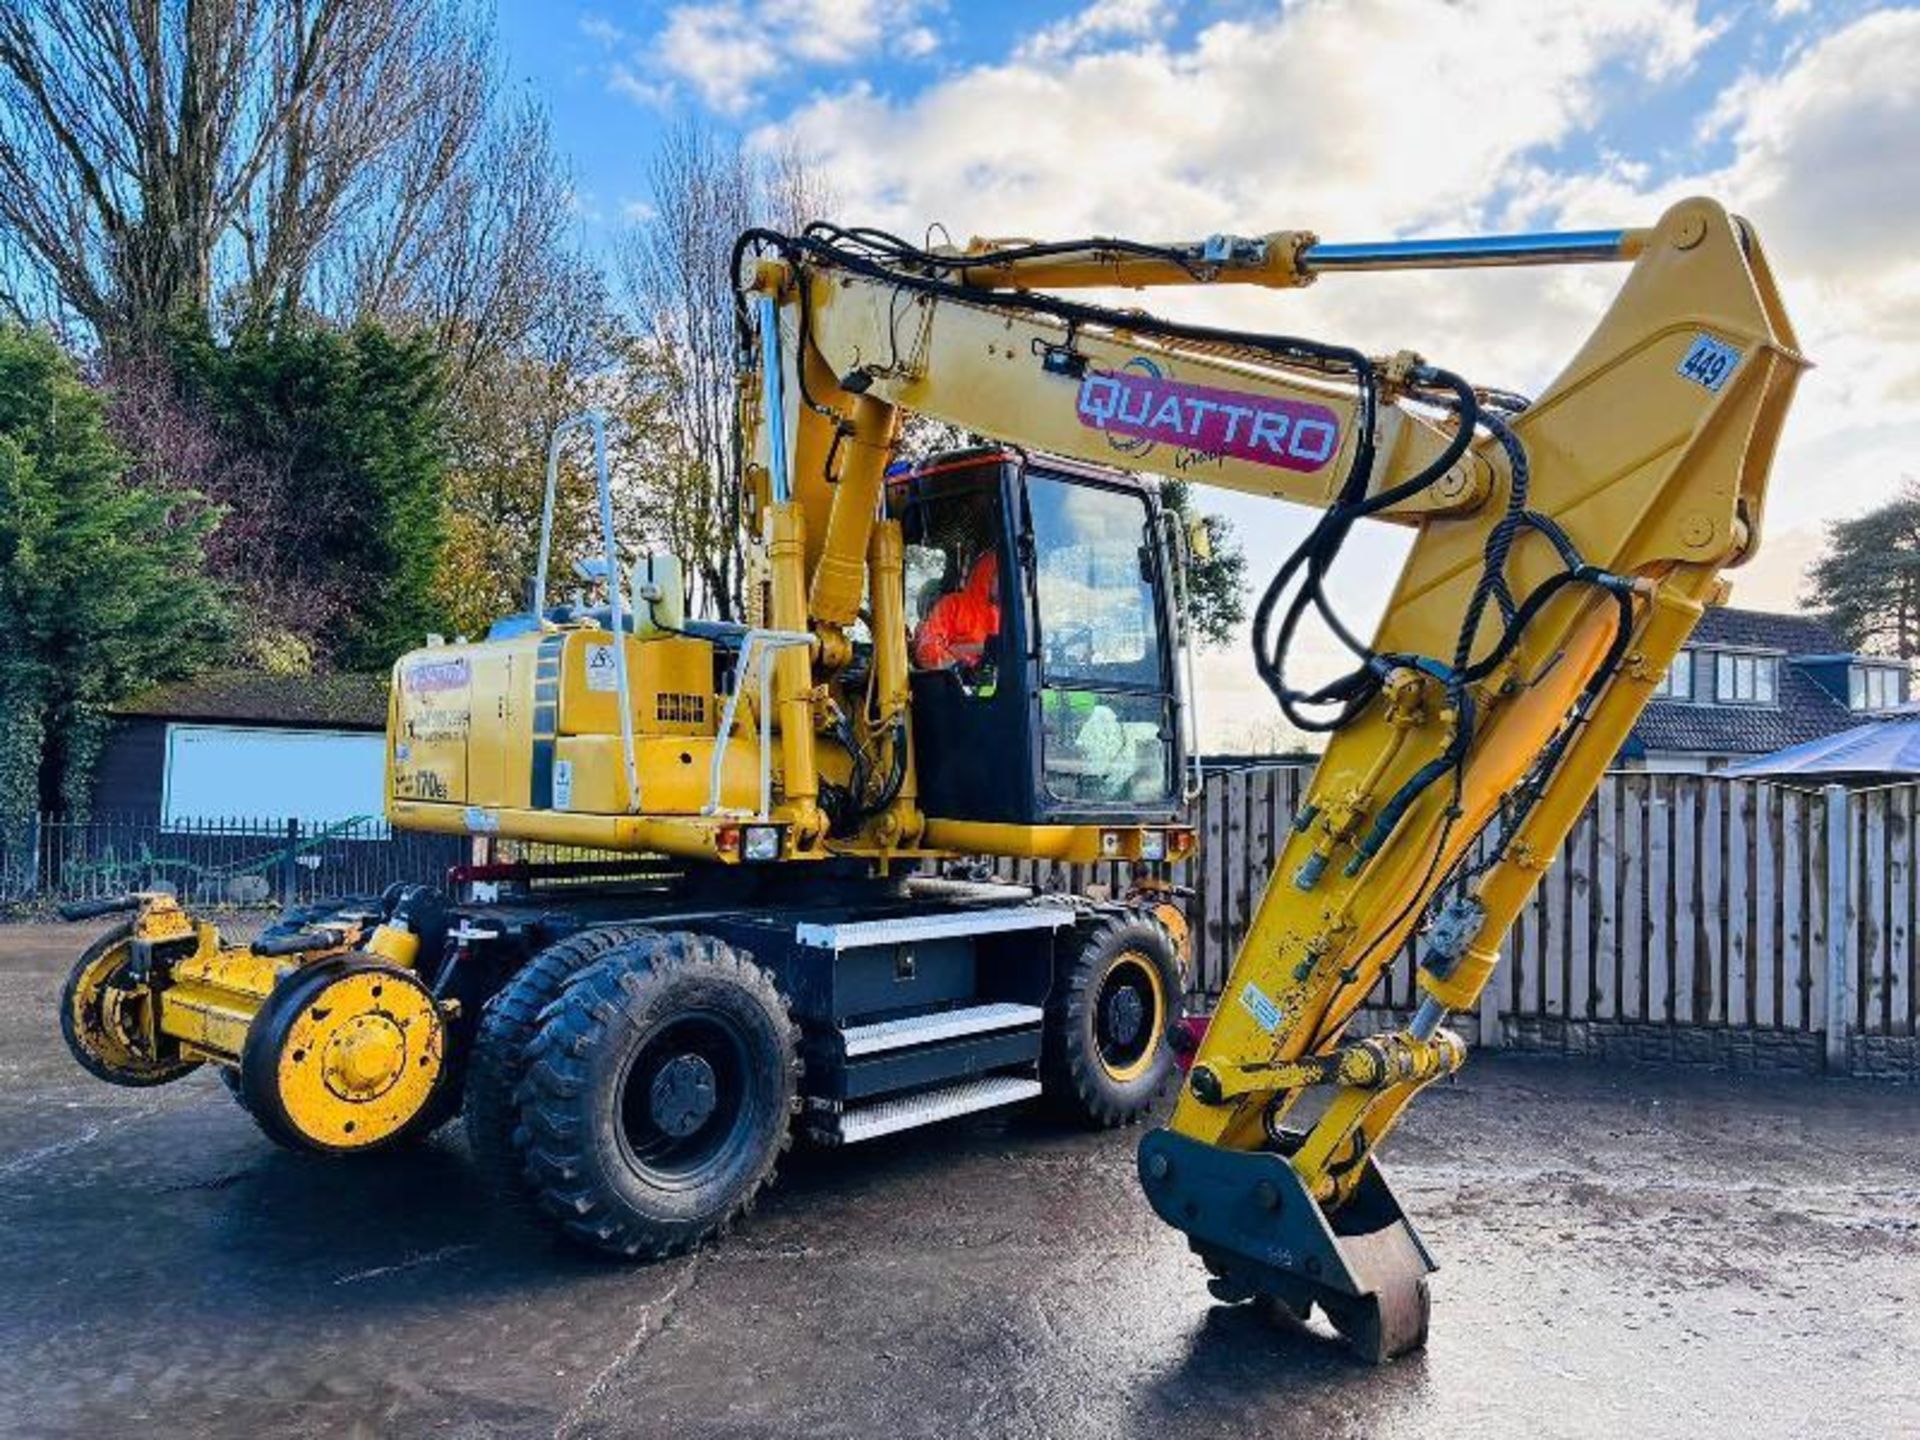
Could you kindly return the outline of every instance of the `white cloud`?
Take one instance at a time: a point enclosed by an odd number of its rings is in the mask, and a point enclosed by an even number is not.
[[[1769,491],[1769,546],[1778,541],[1784,553],[1807,555],[1822,523],[1877,504],[1920,466],[1920,267],[1911,240],[1920,218],[1920,12],[1887,11],[1870,14],[1796,52],[1777,73],[1747,76],[1707,103],[1733,153],[1724,167],[1646,188],[1639,178],[1615,173],[1584,177],[1533,176],[1524,188],[1531,219],[1576,226],[1631,214],[1647,214],[1688,193],[1714,193],[1754,221],[1805,349],[1818,366],[1802,380]],[[1790,604],[1800,589],[1797,575],[1766,553],[1741,578],[1742,594],[1771,603]]]
[[[918,20],[942,6],[942,0],[717,0],[673,7],[651,42],[651,54],[665,74],[690,86],[707,106],[728,114],[747,110],[764,84],[798,67],[844,67],[890,49],[909,58],[927,55],[939,46],[936,32]],[[642,98],[634,86],[621,83],[621,69],[631,78],[634,69],[623,65],[609,75],[614,89]],[[642,89],[649,103],[659,103],[665,93],[657,83]]]
[[[1017,59],[1042,60],[1068,55],[1099,42],[1122,38],[1139,38],[1158,34],[1173,19],[1166,0],[1095,0],[1079,11],[1034,33],[1016,51]]]
[[[915,25],[902,32],[890,47],[892,52],[909,59],[918,59],[931,55],[940,45],[939,35],[931,26]]]
[[[582,15],[577,25],[581,33],[604,48],[612,48],[626,39],[626,33],[617,24],[597,13],[589,12]]]
[[[1309,226],[1328,238],[1650,223],[1672,198],[1712,193],[1755,221],[1807,350],[1820,365],[1803,383],[1769,492],[1768,547],[1737,583],[1740,601],[1791,607],[1824,522],[1884,500],[1920,454],[1920,174],[1920,12],[1869,13],[1835,32],[1789,45],[1777,67],[1698,98],[1683,144],[1709,140],[1728,160],[1673,179],[1668,132],[1572,173],[1556,168],[1555,151],[1649,87],[1679,85],[1718,30],[1687,3],[1572,0],[1299,0],[1264,18],[1217,21],[1176,45],[1148,19],[1155,7],[1109,0],[1033,36],[1003,62],[957,71],[903,100],[857,86],[800,107],[776,131],[819,159],[847,217],[917,234],[941,220],[958,236],[1120,233],[1155,239]],[[1247,297],[1152,296],[1157,309],[1342,339],[1374,350],[1409,346],[1485,382],[1537,389],[1579,345],[1620,280],[1617,270],[1600,269],[1328,278],[1305,292]],[[1301,531],[1298,514],[1234,497],[1224,502],[1263,567]],[[1350,595],[1374,594],[1394,548],[1371,540],[1356,544]],[[1238,647],[1208,669],[1246,664]],[[1250,672],[1228,691],[1252,694]]]
[[[1266,19],[1216,22],[1179,50],[1124,33],[1096,46],[1087,35],[1067,54],[1033,42],[1006,63],[967,70],[899,103],[858,88],[805,106],[787,124],[844,179],[843,192],[865,196],[903,224],[939,216],[973,227],[1018,231],[1124,227],[1135,232],[1274,224],[1277,205],[1326,229],[1406,227],[1463,218],[1526,149],[1563,138],[1592,118],[1598,106],[1598,73],[1612,61],[1664,76],[1685,65],[1711,34],[1685,5],[1639,0],[1596,6],[1581,0],[1478,0],[1461,6],[1426,0],[1307,0]]]

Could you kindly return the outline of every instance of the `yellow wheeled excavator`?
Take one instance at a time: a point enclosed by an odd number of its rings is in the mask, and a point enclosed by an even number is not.
[[[586,1244],[634,1256],[683,1250],[729,1225],[753,1201],[793,1129],[839,1144],[1038,1096],[1098,1126],[1138,1121],[1174,1076],[1187,938],[1168,867],[1190,856],[1194,718],[1180,526],[1159,506],[1153,472],[1316,507],[1320,518],[1262,595],[1253,622],[1257,667],[1287,717],[1329,740],[1168,1120],[1139,1143],[1139,1177],[1156,1212],[1190,1237],[1220,1297],[1323,1312],[1357,1352],[1378,1361],[1424,1343],[1431,1262],[1382,1175],[1376,1151],[1412,1096],[1465,1061],[1447,1013],[1474,1007],[1507,930],[1678,649],[1760,535],[1766,474],[1802,359],[1752,229],[1698,198],[1643,229],[1346,245],[1296,231],[1178,243],[982,241],[933,248],[865,227],[747,232],[736,247],[749,621],[689,618],[673,556],[625,557],[614,534],[604,428],[591,416],[556,437],[534,604],[474,643],[432,643],[395,665],[388,735],[388,818],[401,827],[590,849],[595,858],[475,862],[433,885],[297,914],[251,945],[230,945],[164,895],[139,895],[75,970],[62,1020],[82,1064],[113,1081],[155,1084],[210,1061],[273,1138],[308,1150],[363,1151],[424,1133],[460,1109],[482,1172]],[[1560,376],[1534,399],[1472,383],[1424,357],[1163,319],[1079,292],[1152,287],[1299,287],[1342,272],[1605,262],[1628,266],[1619,296]],[[597,456],[602,550],[565,603],[549,593],[550,508],[561,445],[586,436]],[[1407,525],[1414,540],[1376,633],[1363,640],[1332,606],[1325,579],[1357,521]],[[1122,893],[1065,897],[941,874],[939,862],[982,856],[1118,862],[1137,877]],[[1420,1006],[1401,1030],[1351,1040],[1347,1023],[1394,953],[1418,933]],[[1311,614],[1352,653],[1349,673],[1304,690],[1287,677],[1288,643]],[[994,440],[908,465],[895,456],[908,411]]]

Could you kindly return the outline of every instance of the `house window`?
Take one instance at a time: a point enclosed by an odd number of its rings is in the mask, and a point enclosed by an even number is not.
[[[1715,677],[1715,699],[1724,703],[1772,705],[1776,701],[1777,657],[1761,655],[1722,653],[1716,657]]]
[[[1850,669],[1850,707],[1857,710],[1873,710],[1886,709],[1904,703],[1901,671],[1898,667],[1877,665],[1856,665]]]
[[[1691,700],[1693,696],[1693,656],[1690,650],[1682,650],[1673,660],[1653,690],[1652,694],[1655,699]]]

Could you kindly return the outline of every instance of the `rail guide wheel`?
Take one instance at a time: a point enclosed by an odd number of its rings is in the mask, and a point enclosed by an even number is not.
[[[269,1136],[289,1148],[327,1153],[363,1153],[407,1140],[446,1116],[438,1101],[446,1076],[446,1026],[434,996],[414,973],[366,956],[348,956],[294,974],[275,989],[251,1024],[239,1071],[239,1099]]]
[[[152,992],[130,975],[134,926],[131,921],[112,927],[90,945],[73,968],[63,990],[60,1012],[62,1034],[75,1058],[90,1074],[114,1084],[131,1087],[147,1087],[167,1083],[197,1068],[199,1060],[152,1055],[146,1046],[147,1017],[143,1011],[155,1003]]]

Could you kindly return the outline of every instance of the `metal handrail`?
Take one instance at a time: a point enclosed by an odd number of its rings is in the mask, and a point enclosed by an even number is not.
[[[735,682],[722,713],[719,736],[711,759],[709,796],[701,815],[768,820],[771,809],[771,717],[773,708],[767,697],[772,659],[780,650],[797,646],[813,646],[814,638],[810,633],[769,629],[752,629],[743,638],[739,661],[735,670]],[[760,805],[757,814],[721,808],[724,763],[733,736],[740,698],[746,687],[746,674],[752,668],[758,683],[760,755]]]
[[[533,605],[535,623],[544,630],[550,626],[546,616],[546,596],[559,461],[566,439],[577,430],[588,429],[592,433],[600,531],[606,571],[624,769],[628,793],[628,813],[637,813],[641,808],[626,640],[625,588],[615,539],[606,438],[607,425],[605,413],[595,408],[569,418],[557,424],[550,442]]]

